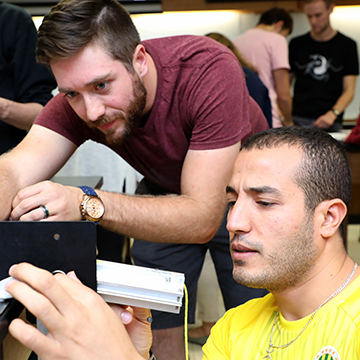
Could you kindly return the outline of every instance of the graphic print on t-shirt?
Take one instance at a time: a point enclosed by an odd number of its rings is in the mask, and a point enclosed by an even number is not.
[[[339,355],[337,351],[334,347],[330,346],[326,346],[320,350],[313,360],[341,360]]]
[[[329,80],[329,73],[328,69],[330,69],[334,72],[340,72],[344,66],[340,66],[339,68],[335,68],[332,64],[332,58],[328,59],[322,55],[318,54],[309,55],[309,62],[302,65],[297,62],[295,64],[300,70],[304,70],[304,75],[308,75],[312,76],[316,80],[321,81],[325,81],[325,82]]]

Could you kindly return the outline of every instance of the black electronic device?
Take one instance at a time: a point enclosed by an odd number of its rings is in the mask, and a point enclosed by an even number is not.
[[[27,262],[52,272],[59,270],[66,272],[74,270],[81,281],[86,285],[96,291],[97,287],[96,270],[96,225],[90,222],[81,221],[51,222],[44,221],[39,222],[4,221],[0,223],[0,247],[1,251],[0,270],[0,280],[8,277],[8,269],[14,264],[22,262]],[[23,306],[14,299],[10,299],[0,304],[0,339],[1,343],[7,333],[7,328],[12,319],[18,316],[22,310]]]
[[[49,222],[47,221],[33,222],[11,221],[0,222],[0,247],[1,251],[0,270],[0,280],[9,276],[8,271],[11,265],[23,262],[28,262],[34,265],[52,272],[58,270],[66,272],[74,270],[81,281],[86,285],[96,291],[97,287],[96,274],[96,226],[90,222],[80,221]]]

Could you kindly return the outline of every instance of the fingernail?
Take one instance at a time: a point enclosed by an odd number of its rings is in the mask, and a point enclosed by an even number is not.
[[[7,283],[6,283],[4,288],[6,289],[4,290],[8,289],[9,286],[17,280],[14,279],[9,280]]]
[[[10,276],[11,274],[11,273],[17,265],[18,264],[14,264],[10,267],[9,272]]]
[[[125,324],[127,324],[131,322],[132,318],[132,314],[129,312],[125,311],[120,315],[121,321]]]

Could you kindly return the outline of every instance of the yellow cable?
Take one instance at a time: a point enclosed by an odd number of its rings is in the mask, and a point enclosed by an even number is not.
[[[189,360],[188,338],[188,294],[187,289],[185,284],[184,283],[184,287],[185,305],[185,310],[184,327],[184,331],[185,349],[185,359],[188,360]]]

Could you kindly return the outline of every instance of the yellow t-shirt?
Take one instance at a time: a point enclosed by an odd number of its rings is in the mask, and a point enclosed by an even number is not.
[[[360,275],[337,296],[322,307],[318,311],[310,324],[294,343],[283,349],[276,349],[270,354],[272,360],[355,360],[360,359]],[[210,336],[203,348],[204,355],[202,360],[261,360],[266,356],[277,307],[271,293],[262,298],[251,300],[245,304],[230,310],[221,318],[213,328]],[[272,344],[277,345],[284,345],[294,339],[300,332],[311,316],[295,321],[287,321],[280,315],[274,330]]]

